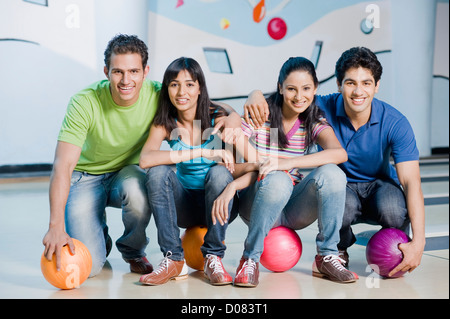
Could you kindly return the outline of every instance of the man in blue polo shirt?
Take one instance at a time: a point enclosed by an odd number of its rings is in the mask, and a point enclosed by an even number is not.
[[[395,227],[408,233],[411,225],[413,241],[399,246],[404,256],[402,263],[390,272],[389,276],[399,271],[413,271],[420,263],[425,244],[424,202],[421,187],[419,164],[419,155],[413,131],[407,119],[398,111],[386,103],[374,98],[379,89],[382,67],[375,54],[365,47],[355,47],[344,52],[337,62],[335,72],[339,93],[325,96],[316,96],[316,103],[325,113],[327,121],[331,124],[341,144],[348,152],[348,161],[340,166],[347,176],[347,186],[346,209],[340,234],[341,240],[338,246],[342,257],[348,262],[347,250],[356,240],[351,228],[353,224],[364,222],[380,225],[384,228]],[[244,107],[246,117],[249,112],[253,120],[262,123],[267,119],[268,109],[260,91],[253,91]],[[390,165],[391,156],[395,166]]]

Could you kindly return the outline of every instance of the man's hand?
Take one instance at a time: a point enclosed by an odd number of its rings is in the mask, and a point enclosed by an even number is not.
[[[49,229],[49,230],[46,234],[43,239],[43,243],[45,247],[44,254],[47,260],[51,261],[54,253],[56,257],[56,266],[58,272],[61,268],[61,250],[64,245],[69,245],[70,254],[75,255],[75,246],[71,238],[66,232]]]
[[[403,259],[401,263],[391,271],[388,275],[390,277],[394,275],[400,271],[407,272],[411,272],[419,266],[421,262],[421,258],[423,253],[423,245],[416,245],[413,241],[408,243],[400,244],[399,247],[403,254]]]

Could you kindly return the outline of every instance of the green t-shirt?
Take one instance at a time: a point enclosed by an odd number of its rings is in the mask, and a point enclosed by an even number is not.
[[[93,84],[72,97],[69,104],[59,135],[58,140],[76,145],[82,148],[81,155],[75,170],[96,174],[102,174],[117,171],[127,165],[138,164],[141,150],[148,137],[150,125],[157,108],[161,84],[150,80],[145,80],[140,91],[138,102],[128,107],[119,106],[113,101],[110,91],[109,80],[103,80]]]

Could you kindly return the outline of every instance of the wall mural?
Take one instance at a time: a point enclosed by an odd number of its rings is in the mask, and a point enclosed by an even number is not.
[[[206,30],[210,33],[249,45],[260,46],[268,46],[277,41],[284,40],[294,36],[325,15],[339,9],[360,3],[360,0],[323,0],[319,3],[311,2],[305,6],[305,2],[285,0],[173,0],[171,1],[147,1],[150,11],[195,28],[202,30]],[[192,20],[193,16],[198,18]]]

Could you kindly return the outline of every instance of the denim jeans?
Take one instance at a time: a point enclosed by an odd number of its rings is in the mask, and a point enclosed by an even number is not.
[[[316,236],[317,254],[322,255],[338,254],[337,245],[339,241],[339,231],[341,227],[345,204],[346,176],[335,164],[328,164],[315,169],[297,184],[293,185],[289,176],[284,171],[275,171],[270,173],[262,180],[239,192],[239,212],[241,217],[250,228],[244,246],[243,258],[250,258],[258,262],[263,251],[264,245],[264,239],[272,228],[279,226],[284,226],[296,230],[303,229],[318,219],[319,234]]]
[[[183,260],[184,256],[180,236],[180,228],[187,228],[204,224],[207,228],[207,232],[204,238],[204,243],[201,249],[203,255],[212,254],[224,258],[226,247],[224,243],[227,226],[237,215],[237,210],[232,208],[235,200],[230,201],[228,222],[221,226],[218,222],[213,226],[211,214],[212,205],[228,184],[233,181],[233,177],[225,167],[218,165],[211,167],[205,177],[205,189],[186,189],[181,183],[172,168],[168,166],[163,165],[150,168],[147,173],[148,197],[158,232],[158,241],[161,251],[165,256],[170,250],[172,254],[170,258],[177,261]]]
[[[67,233],[85,244],[91,253],[93,264],[90,276],[94,276],[100,272],[106,260],[106,250],[105,241],[108,235],[105,207],[121,208],[124,227],[123,235],[115,242],[124,259],[132,259],[145,256],[145,249],[148,243],[146,235],[146,228],[150,220],[151,214],[148,203],[147,192],[145,188],[145,172],[136,165],[125,166],[121,171],[98,175],[92,175],[84,172],[74,171],[72,175],[70,191],[66,206],[65,220]]]
[[[383,228],[397,228],[409,235],[409,228],[410,222],[407,211],[405,196],[402,190],[398,184],[391,180],[382,180],[378,179],[371,182],[349,183],[347,185],[346,200],[345,209],[342,227],[340,231],[341,240],[338,247],[343,250],[351,246],[356,240],[350,225],[361,223],[366,223],[375,225],[379,225]]]

